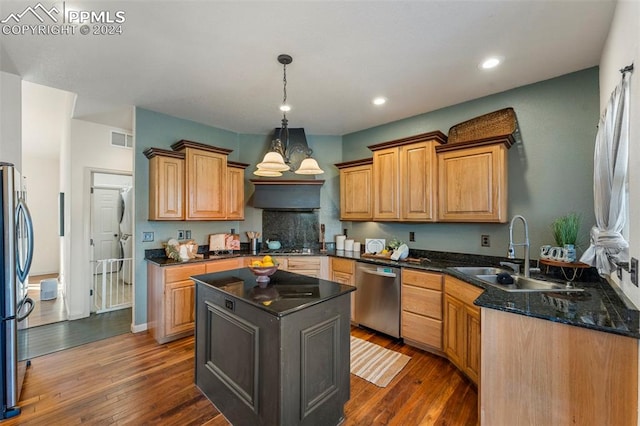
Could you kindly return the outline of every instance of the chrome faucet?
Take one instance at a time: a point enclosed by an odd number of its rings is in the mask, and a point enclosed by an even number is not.
[[[515,246],[524,246],[524,277],[530,277],[530,245],[528,231],[528,225],[526,219],[521,215],[515,215],[512,219],[509,228],[509,238],[508,259],[515,259]],[[514,223],[518,218],[523,222],[525,234],[525,241],[521,243],[513,243],[513,229]]]

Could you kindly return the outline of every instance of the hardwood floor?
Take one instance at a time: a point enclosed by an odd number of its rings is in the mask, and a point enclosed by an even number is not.
[[[58,295],[55,299],[45,300],[40,300],[40,281],[49,278],[57,278],[59,274],[49,274],[47,275],[35,275],[29,277],[29,283],[28,296],[32,298],[35,302],[34,309],[27,319],[27,327],[33,327],[67,320],[67,317],[62,292],[58,290]]]
[[[19,417],[5,421],[2,425],[90,424],[95,425],[125,424],[200,425],[228,425],[227,421],[194,385],[194,338],[190,337],[159,346],[148,333],[129,333],[34,359],[26,378],[21,399],[22,413]],[[364,329],[352,328],[353,335],[411,356],[411,360],[386,388],[380,388],[351,374],[351,398],[345,407],[346,419],[343,425],[473,425],[478,423],[476,388],[446,360]]]

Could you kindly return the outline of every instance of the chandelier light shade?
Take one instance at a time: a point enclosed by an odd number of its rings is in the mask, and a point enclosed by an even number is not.
[[[291,160],[294,154],[303,154],[306,158],[303,159],[298,169],[293,173],[307,175],[315,175],[325,173],[320,168],[316,160],[311,157],[312,151],[306,144],[306,138],[304,144],[290,143],[288,121],[286,114],[291,109],[287,102],[287,85],[286,66],[292,63],[293,59],[290,55],[282,54],[277,57],[279,63],[283,65],[283,101],[279,109],[283,112],[282,124],[275,134],[268,151],[261,162],[257,164],[257,168],[254,174],[258,176],[275,177],[281,176],[283,172],[291,170],[290,164],[296,164]]]

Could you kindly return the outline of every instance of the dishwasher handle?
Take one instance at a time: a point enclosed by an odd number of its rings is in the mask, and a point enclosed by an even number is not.
[[[394,278],[398,275],[397,274],[393,272],[387,272],[369,269],[363,268],[359,269],[365,273],[386,277]]]

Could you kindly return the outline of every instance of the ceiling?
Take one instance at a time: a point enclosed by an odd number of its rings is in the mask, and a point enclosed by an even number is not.
[[[42,2],[43,6],[85,11],[123,12],[122,35],[80,35],[78,27],[74,35],[3,35],[0,41],[0,68],[34,83],[78,93],[74,117],[96,117],[133,105],[237,132],[265,134],[281,123],[282,67],[275,58],[282,53],[293,55],[293,63],[287,67],[290,127],[305,127],[307,134],[342,135],[597,65],[615,8],[614,0],[390,1],[126,1]],[[38,2],[0,2],[0,21]],[[504,63],[493,71],[480,70],[477,65],[488,55],[502,55]],[[389,101],[380,108],[370,103],[374,96],[385,96]],[[38,23],[31,14],[23,15],[20,23]]]

